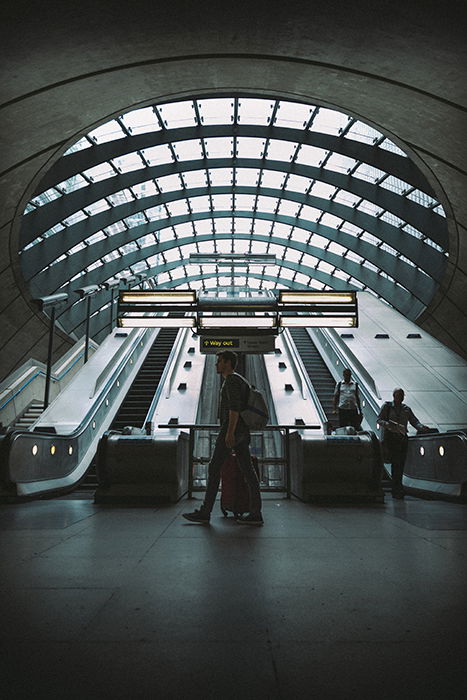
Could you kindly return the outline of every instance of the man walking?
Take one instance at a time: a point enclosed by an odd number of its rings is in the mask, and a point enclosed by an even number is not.
[[[391,463],[392,495],[394,499],[404,499],[404,492],[402,482],[403,473],[407,454],[408,442],[407,427],[409,423],[420,432],[429,431],[428,427],[420,423],[410,408],[403,403],[405,394],[402,388],[396,388],[393,392],[393,401],[388,401],[384,403],[377,418],[378,423],[383,429],[383,435],[382,444],[384,461]]]
[[[224,378],[220,393],[220,407],[219,411],[221,428],[215,445],[214,452],[208,467],[208,476],[207,487],[204,501],[200,509],[190,513],[184,513],[183,517],[192,522],[206,524],[210,523],[210,516],[219,488],[221,469],[228,456],[235,450],[239,465],[248,485],[250,504],[250,511],[247,515],[237,517],[237,521],[249,525],[262,525],[263,521],[261,513],[261,498],[258,477],[252,465],[249,447],[250,439],[250,432],[240,415],[247,402],[249,384],[241,375],[235,372],[237,361],[237,356],[235,352],[227,350],[217,353],[216,371]]]
[[[334,413],[338,412],[339,427],[352,426],[357,430],[361,429],[362,412],[361,407],[358,383],[351,380],[351,370],[347,368],[343,370],[343,381],[337,382],[334,394]]]

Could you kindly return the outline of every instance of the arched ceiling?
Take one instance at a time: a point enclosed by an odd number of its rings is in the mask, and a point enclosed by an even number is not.
[[[47,172],[23,213],[20,237],[21,271],[33,297],[66,291],[70,302],[60,313],[60,324],[70,335],[82,335],[86,304],[73,291],[88,284],[98,285],[142,273],[158,287],[214,288],[233,285],[250,288],[364,289],[371,292],[415,320],[431,302],[444,275],[449,253],[446,217],[433,186],[409,156],[384,134],[353,116],[323,106],[248,95],[232,94],[156,104],[128,112],[101,125],[70,146]],[[104,287],[93,299],[93,335],[99,340],[105,332],[111,293]],[[254,256],[275,255],[273,264],[264,265]],[[221,256],[235,254],[235,264]]]

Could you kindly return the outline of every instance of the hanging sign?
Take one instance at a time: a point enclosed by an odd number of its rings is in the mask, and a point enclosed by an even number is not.
[[[203,354],[213,354],[225,350],[232,350],[236,352],[242,352],[250,354],[262,354],[275,352],[275,336],[244,336],[230,337],[200,336],[200,352]]]

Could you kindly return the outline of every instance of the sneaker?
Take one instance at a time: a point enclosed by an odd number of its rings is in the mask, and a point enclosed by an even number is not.
[[[200,509],[190,513],[184,513],[182,514],[184,518],[191,522],[202,524],[210,524],[210,514]]]
[[[252,525],[257,525],[255,526],[263,525],[264,522],[261,514],[256,514],[250,513],[246,515],[239,515],[236,519],[236,521],[243,524]]]

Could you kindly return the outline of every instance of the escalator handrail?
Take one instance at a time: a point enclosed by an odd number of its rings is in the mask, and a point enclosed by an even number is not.
[[[329,345],[336,355],[343,367],[349,367],[355,378],[366,391],[367,397],[365,397],[373,403],[372,409],[379,411],[381,403],[381,395],[377,387],[373,378],[362,364],[340,337],[334,329],[327,329],[323,328],[319,329],[315,328],[313,331],[313,336],[319,339],[320,335]]]
[[[181,348],[186,338],[188,332],[193,332],[189,329],[186,328],[179,331],[166,362],[155,392],[150,405],[146,416],[145,423],[152,422],[153,417],[162,394],[163,389],[166,383],[169,372],[172,371],[170,382],[172,382],[173,374],[178,363],[173,361],[177,353],[179,358],[181,355]]]
[[[131,346],[130,355],[133,350],[136,335],[136,341],[140,341],[147,333],[148,329],[137,329],[133,329],[136,333],[132,334],[131,330],[125,341],[119,348],[109,364],[105,367],[97,378],[94,387],[89,396],[91,400],[100,389],[104,381],[107,379],[108,375],[118,372],[121,367],[127,360],[128,351],[128,346]],[[117,362],[120,364],[116,367]],[[125,358],[121,357],[125,354]]]

